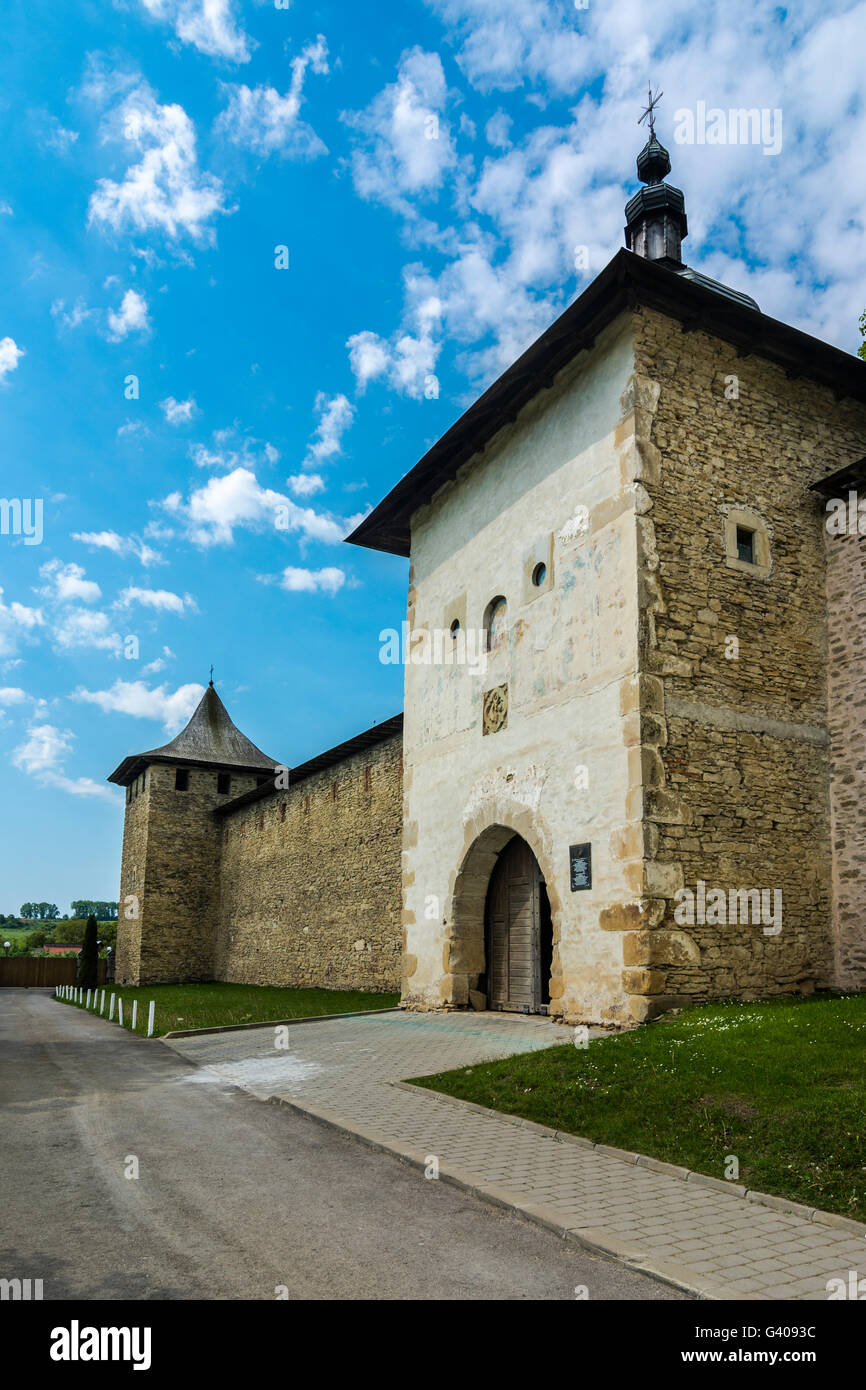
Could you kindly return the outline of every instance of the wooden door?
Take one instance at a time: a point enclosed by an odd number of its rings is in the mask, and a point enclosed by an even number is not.
[[[487,987],[488,1008],[522,1012],[538,1012],[541,1004],[540,931],[540,894],[541,876],[538,864],[528,845],[516,835],[501,853],[491,876],[486,903]]]

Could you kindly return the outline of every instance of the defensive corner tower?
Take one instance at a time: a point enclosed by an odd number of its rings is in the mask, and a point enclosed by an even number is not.
[[[213,978],[213,950],[218,911],[221,828],[214,809],[270,779],[279,763],[266,755],[236,728],[211,681],[186,727],[171,742],[147,752],[127,756],[107,780],[126,788],[116,968],[117,982],[131,984],[201,981]]]

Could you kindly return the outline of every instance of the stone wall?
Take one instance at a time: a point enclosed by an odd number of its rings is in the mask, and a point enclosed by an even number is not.
[[[826,534],[829,631],[829,690],[831,789],[831,820],[833,844],[833,918],[836,973],[841,988],[866,989],[866,797],[866,536],[850,533],[842,535]]]
[[[136,984],[196,981],[214,979],[213,949],[218,915],[221,827],[211,812],[230,798],[217,792],[217,770],[188,766],[188,790],[175,790],[175,765],[153,764],[141,775],[141,790],[126,806],[116,973],[118,981]],[[231,794],[237,797],[256,785],[256,776],[233,774]],[[137,918],[125,916],[131,909],[138,912]],[[127,907],[127,897],[135,899],[132,907]]]
[[[402,740],[399,735],[361,751],[281,791],[237,809],[222,820],[223,838],[219,920],[214,957],[214,978],[233,982],[386,991],[399,990],[401,934],[400,921],[401,786]]]
[[[148,779],[145,775],[142,783],[137,780],[133,787],[127,789],[123,834],[115,973],[117,983],[140,984],[141,910],[146,864],[149,791]]]
[[[735,994],[746,998],[831,984],[835,976],[831,931],[831,855],[828,789],[827,640],[823,530],[808,484],[863,451],[866,408],[753,356],[740,357],[732,346],[646,309],[635,315],[635,478],[644,495],[638,526],[641,597],[640,641],[643,790],[647,851],[643,898],[624,950],[634,1015],[645,1018],[674,1002]],[[696,891],[699,879],[709,888],[781,891],[783,923],[712,920],[692,925],[674,921],[674,890],[684,886]],[[731,557],[732,522],[757,528],[756,566]]]

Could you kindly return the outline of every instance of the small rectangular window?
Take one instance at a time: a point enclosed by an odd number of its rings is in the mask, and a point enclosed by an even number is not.
[[[371,787],[371,769],[369,765],[364,768],[364,791],[370,791]]]
[[[184,791],[188,790],[189,784],[189,772],[185,769],[177,769],[175,776],[175,789],[179,791]]]
[[[737,558],[744,563],[755,564],[755,532],[746,528],[738,526],[736,530]]]
[[[228,795],[231,790],[231,774],[227,773],[219,773],[217,780],[217,790],[219,795]]]

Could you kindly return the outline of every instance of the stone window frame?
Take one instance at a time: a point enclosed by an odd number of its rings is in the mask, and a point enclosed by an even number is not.
[[[523,604],[529,604],[554,588],[554,535],[552,531],[525,553],[523,565]],[[539,564],[543,564],[547,572],[540,584],[534,583],[533,576]]]
[[[726,567],[754,577],[765,579],[769,577],[772,567],[771,544],[769,527],[762,517],[752,509],[740,507],[731,507],[726,510],[724,518],[724,550]],[[741,560],[738,553],[737,528],[746,529],[753,533],[753,543],[755,559],[753,563]]]

